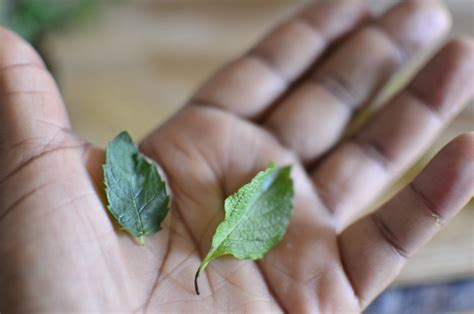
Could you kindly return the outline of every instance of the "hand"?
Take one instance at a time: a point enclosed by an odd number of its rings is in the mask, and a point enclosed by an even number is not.
[[[288,311],[297,312],[355,312],[363,310],[396,276],[408,258],[465,204],[474,193],[474,134],[459,136],[441,151],[415,180],[379,209],[355,222],[353,220],[422,154],[439,132],[461,109],[473,92],[474,44],[470,39],[454,40],[445,45],[406,87],[349,139],[342,140],[344,130],[357,110],[369,101],[394,72],[416,55],[426,50],[448,30],[450,21],[446,11],[437,1],[403,1],[380,18],[371,18],[360,1],[343,0],[311,5],[278,27],[252,50],[223,68],[202,87],[182,110],[142,142],[140,149],[163,167],[173,194],[171,209],[161,232],[147,238],[145,247],[139,247],[132,238],[115,227],[104,206],[101,168],[104,152],[75,137],[71,132],[66,112],[55,84],[38,57],[28,45],[6,30],[0,32],[0,310],[37,311],[162,311],[179,312],[241,311],[250,312]],[[194,293],[193,278],[202,258],[208,251],[215,228],[223,220],[223,200],[265,167],[272,160],[281,165],[292,163],[296,194],[292,220],[283,241],[260,261],[242,261],[224,257],[212,262],[200,279],[201,296]]]

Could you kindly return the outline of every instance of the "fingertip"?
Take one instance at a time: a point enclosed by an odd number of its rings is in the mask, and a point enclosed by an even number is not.
[[[440,28],[444,28],[446,31],[452,24],[452,16],[449,9],[444,1],[438,0],[409,0],[401,2],[395,6],[392,12],[388,11],[386,15],[394,14],[395,15],[401,13],[397,13],[397,10],[401,11],[405,13],[418,14],[425,17],[427,19],[424,23],[430,23],[437,22]]]
[[[456,167],[473,166],[474,160],[474,132],[467,132],[456,137],[443,147],[440,151],[434,158],[430,164],[430,165],[439,164],[443,164],[448,168],[444,171],[449,171],[449,169]],[[474,172],[470,171],[466,171],[466,175],[467,174],[474,178]]]
[[[437,207],[444,218],[450,218],[468,202],[474,196],[474,132],[469,132],[458,136],[445,146],[441,150],[415,180],[414,183],[426,198],[429,198],[433,204],[437,204]]]
[[[443,47],[420,72],[413,81],[410,88],[413,91],[434,109],[449,118],[454,116],[474,94],[474,90],[472,87],[474,84],[474,42],[468,37],[461,37],[449,41]]]
[[[344,6],[348,8],[350,8],[356,12],[361,16],[369,16],[373,15],[366,1],[362,0],[337,0],[335,1],[327,1],[334,3],[334,5],[340,6]]]
[[[446,43],[443,49],[445,53],[453,55],[459,58],[469,58],[474,59],[474,41],[472,37],[466,36],[460,36],[450,40],[448,43]]]
[[[426,48],[432,46],[434,42],[440,39],[447,33],[451,26],[452,20],[450,12],[442,2],[433,0],[402,1],[384,14],[379,20],[379,23],[387,30],[394,35],[394,39],[405,42],[405,47],[408,52],[418,51],[421,48]],[[406,21],[400,24],[401,19]],[[403,33],[403,38],[398,36]]]
[[[344,29],[348,29],[348,24],[355,25],[359,25],[373,16],[366,2],[362,0],[331,0],[329,1],[313,1],[302,11],[301,15],[318,29],[324,31],[326,39],[334,39],[340,36]]]
[[[39,66],[44,67],[44,63],[41,58],[32,46],[25,40],[18,35],[11,31],[6,28],[0,26],[0,69],[10,65],[29,64],[34,64]]]
[[[474,131],[472,131],[459,135],[446,145],[440,152],[436,158],[443,159],[452,159],[455,163],[459,164],[474,163]],[[474,177],[474,173],[469,173],[470,175]]]

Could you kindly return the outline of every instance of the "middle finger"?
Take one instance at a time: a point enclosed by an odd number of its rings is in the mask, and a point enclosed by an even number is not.
[[[429,47],[449,29],[450,23],[449,14],[438,1],[410,1],[401,2],[378,19],[355,33],[318,68],[279,104],[264,123],[281,141],[284,145],[294,150],[304,162],[309,163],[325,152],[339,140],[354,111],[361,107],[390,77],[398,69],[414,56]]]

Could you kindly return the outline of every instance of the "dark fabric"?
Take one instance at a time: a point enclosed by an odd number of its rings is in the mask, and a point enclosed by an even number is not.
[[[414,286],[403,288],[397,288],[389,289],[376,299],[376,300],[365,312],[365,314],[444,314],[456,312],[474,311],[474,278],[442,284]]]

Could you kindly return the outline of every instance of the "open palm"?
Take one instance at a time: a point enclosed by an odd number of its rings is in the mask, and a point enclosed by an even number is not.
[[[356,111],[369,101],[399,67],[428,48],[449,29],[449,16],[436,1],[404,1],[379,18],[372,18],[358,1],[341,0],[312,4],[278,27],[252,50],[223,68],[200,89],[184,108],[142,142],[140,149],[162,166],[173,194],[171,208],[162,231],[146,239],[146,245],[142,247],[114,225],[104,206],[101,167],[105,153],[72,135],[66,113],[55,84],[38,57],[28,45],[6,30],[0,32],[0,310],[71,311],[98,310],[196,312],[225,311],[260,312],[358,312],[364,309],[396,276],[409,257],[470,199],[474,191],[474,135],[461,135],[442,150],[416,179],[377,211],[353,223],[353,218],[376,199],[385,188],[419,157],[446,123],[458,113],[473,91],[474,45],[469,39],[451,41],[421,70],[414,80],[350,138],[342,140],[343,133]],[[202,258],[208,251],[214,231],[223,218],[223,201],[269,163],[292,164],[295,187],[295,206],[288,230],[282,242],[259,261],[241,261],[225,257],[213,261],[200,278],[201,296],[194,293],[193,278]]]

